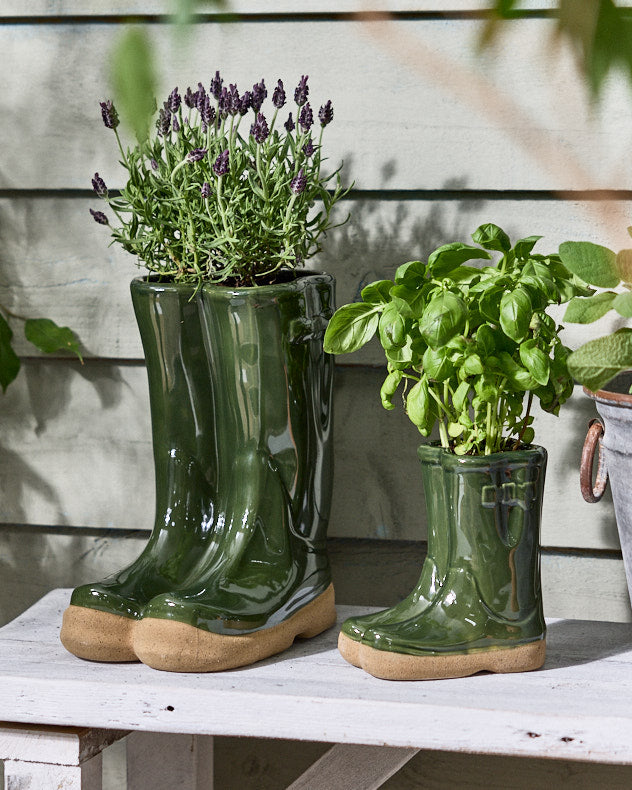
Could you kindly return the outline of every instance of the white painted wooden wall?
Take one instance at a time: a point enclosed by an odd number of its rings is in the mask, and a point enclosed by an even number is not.
[[[332,165],[343,159],[345,179],[356,187],[340,211],[352,213],[348,224],[331,233],[315,266],[336,274],[339,305],[356,297],[363,285],[451,240],[465,240],[482,221],[495,221],[515,237],[540,234],[540,251],[554,251],[563,239],[587,239],[619,248],[630,242],[625,230],[632,217],[632,89],[617,74],[608,80],[601,103],[591,108],[570,52],[553,37],[555,24],[546,14],[553,1],[529,0],[530,18],[507,24],[496,50],[476,54],[484,0],[232,0],[231,9],[246,16],[219,24],[210,5],[183,49],[155,16],[170,7],[166,0],[29,0],[0,0],[1,91],[3,99],[0,154],[0,300],[18,313],[49,316],[76,329],[86,346],[86,363],[37,357],[23,342],[24,369],[1,401],[0,422],[0,567],[5,569],[6,588],[0,587],[0,620],[28,603],[42,587],[68,586],[114,568],[139,548],[141,538],[117,545],[109,529],[149,530],[153,516],[153,484],[147,391],[141,351],[128,294],[130,279],[138,273],[133,260],[109,244],[108,232],[90,220],[90,178],[97,170],[111,187],[122,184],[113,137],[101,124],[98,102],[108,96],[108,56],[126,18],[139,17],[152,38],[166,89],[209,80],[216,67],[243,89],[263,76],[293,85],[302,74],[309,74],[314,104],[332,98],[336,114],[325,140]],[[342,538],[424,540],[425,528],[415,449],[419,438],[402,413],[382,411],[378,394],[383,371],[378,347],[339,360],[336,402],[336,484],[330,534]],[[559,418],[537,415],[538,438],[550,452],[543,535],[547,614],[631,620],[611,502],[587,505],[580,498],[577,465],[592,405],[578,390]],[[574,346],[595,333],[595,327],[568,329],[567,342]]]

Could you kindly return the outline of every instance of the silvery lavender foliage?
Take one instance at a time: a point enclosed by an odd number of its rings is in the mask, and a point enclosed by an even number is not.
[[[95,194],[100,197],[105,197],[108,191],[106,185],[104,181],[100,176],[97,171],[92,179],[92,184]]]
[[[108,100],[100,103],[102,118],[104,124],[107,128],[116,129],[120,123],[118,114],[111,100]]]
[[[299,120],[299,124],[305,133],[309,130],[313,124],[313,113],[310,104],[306,103],[302,108],[300,113]]]
[[[156,131],[150,139],[124,150],[117,131],[118,117],[111,101],[100,105],[105,125],[114,130],[129,180],[120,193],[110,194],[100,174],[94,173],[93,188],[112,208],[120,226],[111,228],[114,239],[159,276],[178,282],[197,283],[208,281],[245,285],[269,282],[278,268],[293,268],[319,250],[318,238],[331,226],[330,211],[343,193],[338,172],[321,176],[322,127],[319,138],[313,135],[314,113],[308,99],[307,75],[302,77],[294,93],[297,104],[286,120],[276,117],[288,99],[282,80],[277,80],[270,100],[263,78],[241,96],[236,84],[225,82],[217,71],[207,90],[200,81],[195,89],[173,90],[156,113]],[[334,118],[330,101],[322,106],[317,117],[323,128]],[[109,224],[104,213],[91,211],[96,223]]]
[[[301,168],[296,176],[292,180],[290,184],[290,188],[292,192],[296,195],[301,194],[305,189],[307,183],[307,179],[305,174],[303,168]]]
[[[309,86],[307,85],[308,75],[303,75],[300,80],[298,85],[295,90],[294,97],[295,103],[300,107],[306,103],[309,93]]]
[[[257,143],[263,143],[269,135],[269,128],[266,119],[262,113],[258,113],[255,121],[251,126],[250,133],[254,138]]]
[[[213,171],[217,177],[221,177],[226,175],[229,171],[229,151],[230,150],[226,149],[219,154],[214,163],[212,167]]]
[[[92,209],[89,209],[90,213],[96,223],[103,225],[108,225],[109,221],[104,213],[100,211],[96,211]]]
[[[284,89],[283,82],[279,79],[275,88],[273,92],[272,101],[273,104],[276,109],[280,109],[285,105],[286,101],[286,94]]]
[[[325,105],[321,106],[319,110],[318,116],[322,127],[326,126],[332,121],[334,116],[333,112],[333,108],[331,100],[328,100]]]

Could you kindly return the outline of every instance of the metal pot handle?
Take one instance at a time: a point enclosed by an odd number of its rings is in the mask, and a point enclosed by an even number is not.
[[[582,452],[580,471],[580,486],[582,495],[585,501],[592,503],[598,502],[602,497],[606,489],[608,481],[608,473],[603,453],[601,440],[604,433],[604,427],[601,421],[597,419],[592,419],[589,425]],[[594,487],[592,481],[592,472],[594,455],[597,447],[599,452],[597,471]]]

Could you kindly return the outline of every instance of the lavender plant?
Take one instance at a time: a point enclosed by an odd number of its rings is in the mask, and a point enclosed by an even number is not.
[[[187,283],[218,282],[245,287],[276,281],[280,270],[294,269],[320,250],[319,238],[331,226],[330,213],[335,203],[347,193],[340,182],[340,168],[329,175],[321,175],[323,132],[334,118],[331,100],[320,106],[316,121],[309,100],[308,76],[302,76],[294,92],[294,106],[280,118],[289,101],[282,81],[278,79],[271,96],[271,109],[263,108],[269,92],[263,79],[241,94],[235,84],[226,85],[217,71],[207,90],[200,82],[195,90],[189,87],[182,95],[175,87],[157,113],[154,135],[125,150],[119,136],[119,116],[111,101],[101,102],[103,124],[114,132],[129,179],[120,193],[110,193],[102,177],[96,172],[92,180],[93,191],[107,203],[119,224],[111,226],[113,239],[153,272],[171,281]],[[105,212],[90,209],[94,220],[100,224],[111,224]]]

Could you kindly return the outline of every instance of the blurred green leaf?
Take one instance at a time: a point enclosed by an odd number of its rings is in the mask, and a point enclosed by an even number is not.
[[[122,119],[130,126],[139,141],[144,141],[148,137],[151,118],[155,110],[156,80],[152,49],[146,33],[142,28],[130,27],[123,34],[116,45],[112,58],[112,67],[111,78],[116,97],[116,103]]]
[[[4,393],[9,384],[15,379],[20,369],[20,361],[13,349],[11,343],[13,332],[2,315],[0,315],[0,385]]]
[[[594,392],[605,386],[615,375],[624,370],[632,368],[632,329],[624,328],[610,335],[589,341],[576,351],[571,354],[568,359],[568,368],[572,376],[579,382]]]
[[[620,281],[616,266],[617,255],[607,248],[590,242],[582,242],[566,241],[559,246],[559,255],[565,267],[571,272],[587,283],[600,287],[607,288],[615,287]]]
[[[607,313],[613,305],[614,301],[617,296],[616,292],[607,291],[606,292],[598,293],[590,297],[574,297],[568,304],[563,320],[572,323],[579,323],[586,324],[597,320]]]
[[[25,323],[24,331],[26,339],[40,350],[46,353],[53,353],[60,350],[68,351],[74,354],[83,362],[78,339],[69,327],[60,327],[50,319],[41,318],[37,319],[28,319]]]

